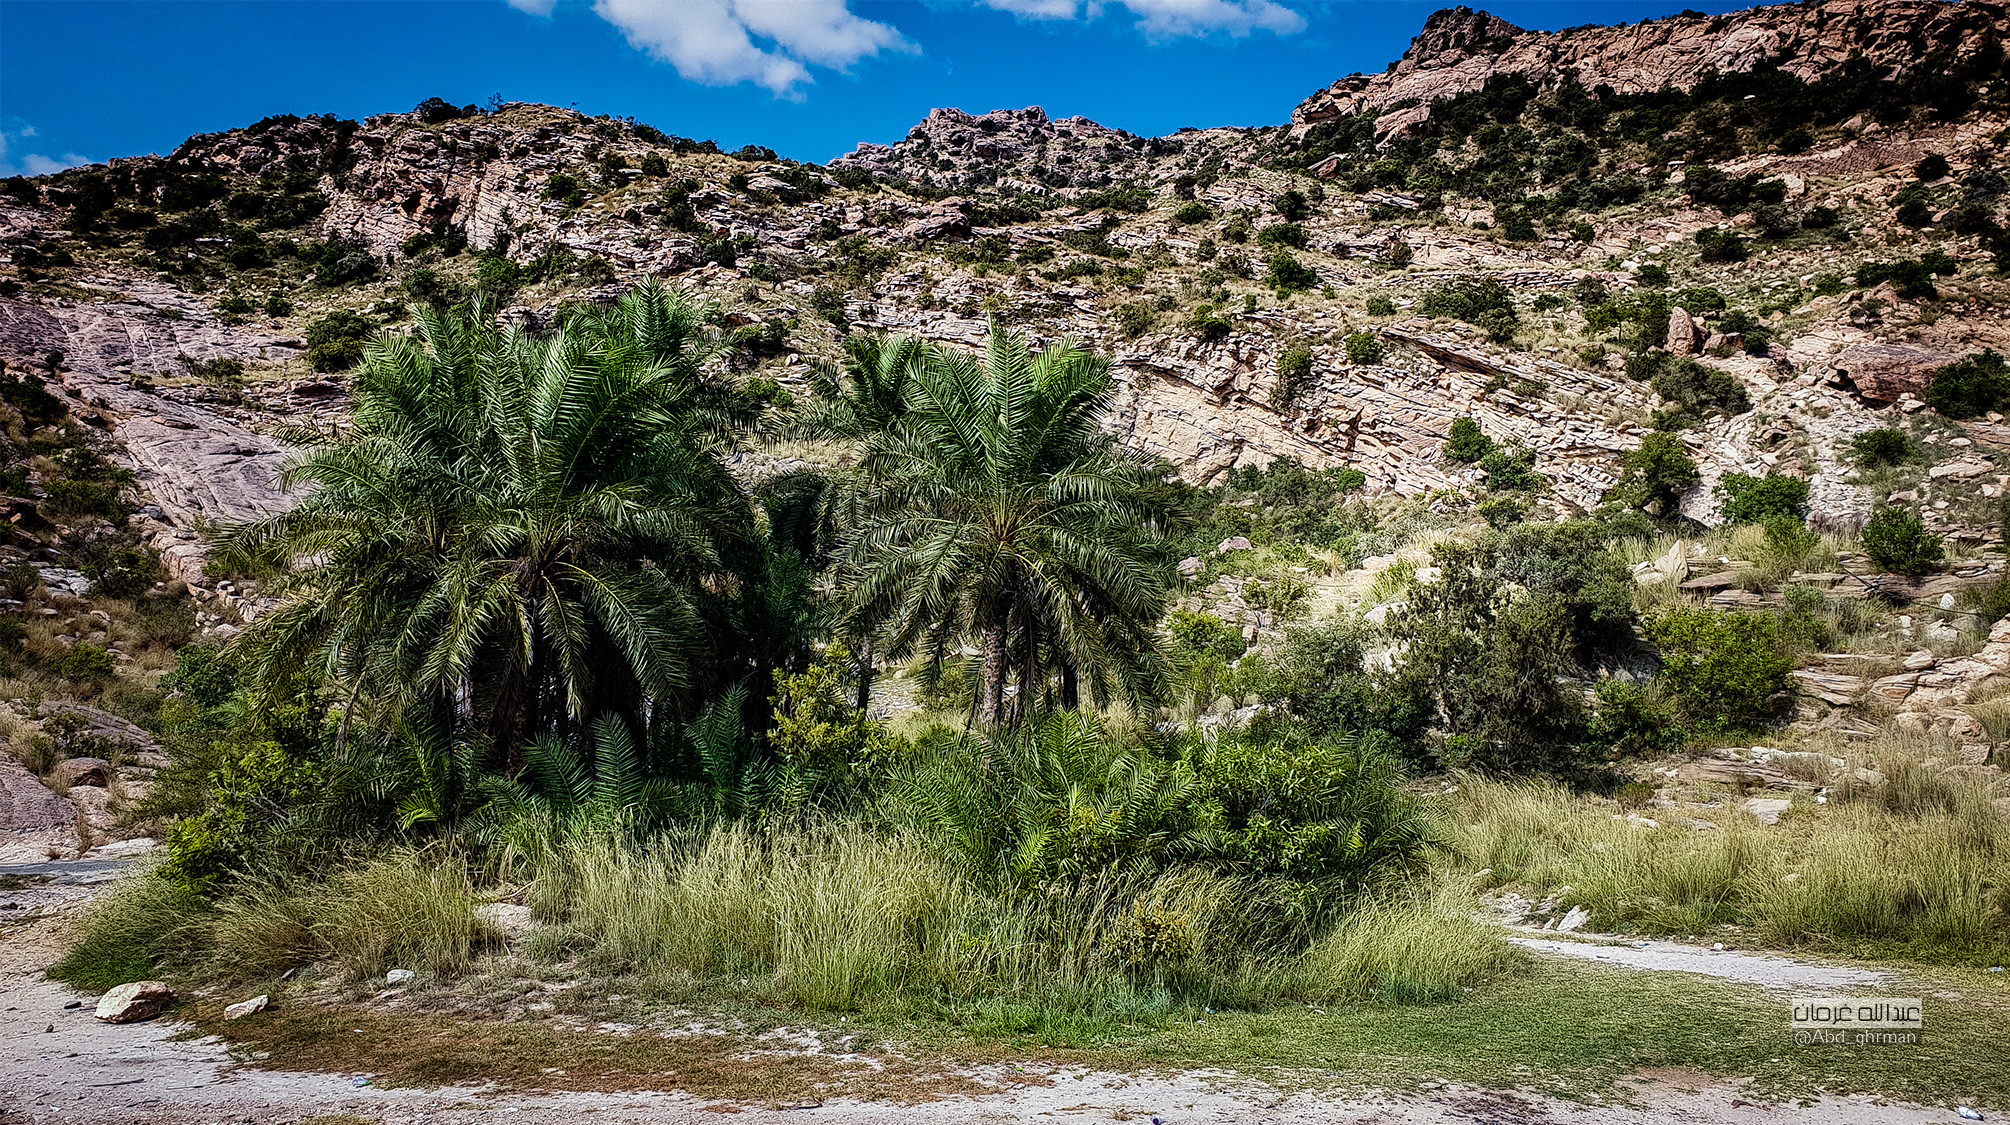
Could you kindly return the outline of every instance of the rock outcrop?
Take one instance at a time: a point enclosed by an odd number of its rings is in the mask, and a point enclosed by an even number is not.
[[[1604,86],[1622,94],[1648,93],[1668,86],[1687,91],[1709,74],[1746,72],[1768,65],[1809,82],[1825,76],[1855,57],[1904,76],[1938,53],[1967,56],[2010,37],[2010,6],[1999,0],[1828,0],[1822,3],[1782,4],[1715,16],[1695,12],[1623,26],[1575,28],[1553,33],[1527,31],[1487,13],[1460,6],[1433,13],[1405,56],[1384,74],[1347,76],[1308,99],[1292,113],[1293,135],[1302,136],[1318,123],[1366,112],[1377,112],[1376,135],[1383,140],[1419,131],[1429,119],[1429,103],[1483,89],[1489,80],[1512,75],[1546,89],[1568,81],[1592,91]]]

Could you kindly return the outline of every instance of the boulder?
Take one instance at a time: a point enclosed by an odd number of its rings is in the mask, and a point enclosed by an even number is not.
[[[1696,321],[1688,311],[1678,307],[1670,310],[1665,346],[1667,351],[1676,355],[1694,355],[1697,351],[1703,333]]]
[[[1897,402],[1903,395],[1922,399],[1935,373],[1953,360],[1953,356],[1934,350],[1898,344],[1869,343],[1852,345],[1835,357],[1833,365],[1864,398],[1880,402]]]
[[[125,1023],[145,1020],[159,1014],[174,997],[174,991],[164,982],[148,980],[118,985],[104,994],[95,1008],[95,1018],[108,1023]]]
[[[226,1020],[237,1020],[256,1013],[265,1009],[269,1003],[269,995],[262,994],[241,1002],[227,1006],[224,1010],[223,1015]]]
[[[1234,536],[1225,539],[1217,546],[1217,554],[1226,554],[1232,551],[1244,551],[1253,549],[1253,545],[1247,537],[1241,536]]]
[[[108,786],[115,773],[115,769],[109,761],[92,757],[80,757],[64,760],[54,767],[53,776],[62,783],[69,786]]]
[[[11,758],[0,756],[0,831],[11,834],[36,833],[48,830],[74,828],[76,812],[70,803],[51,791],[32,773]]]

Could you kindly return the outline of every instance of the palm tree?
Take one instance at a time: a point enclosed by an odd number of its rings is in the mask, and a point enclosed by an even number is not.
[[[1161,546],[1171,516],[1161,475],[1146,459],[1115,444],[1099,425],[1116,395],[1107,361],[1065,342],[1039,353],[994,321],[983,359],[939,350],[910,371],[904,411],[866,441],[861,468],[873,488],[858,528],[847,543],[845,620],[855,629],[881,637],[888,655],[900,659],[924,649],[937,662],[957,640],[975,638],[983,649],[978,715],[987,726],[1005,721],[1005,681],[1017,674],[1020,716],[1028,713],[1058,667],[1065,685],[1075,668],[1085,671],[1095,697],[1144,704],[1158,698],[1166,669],[1152,634],[1174,587],[1172,563]]]
[[[751,507],[724,464],[735,434],[733,397],[705,373],[714,345],[703,310],[677,294],[649,284],[608,310],[579,313],[548,339],[497,330],[483,318],[421,313],[418,336],[373,344],[356,379],[353,427],[310,437],[285,482],[315,486],[292,511],[222,531],[220,557],[284,567],[282,606],[250,627],[240,642],[258,683],[277,686],[304,674],[345,684],[352,711],[360,697],[443,721],[472,720],[500,748],[513,775],[531,739],[612,713],[640,722],[650,707],[691,702],[708,676],[702,608],[727,556],[751,533]]]

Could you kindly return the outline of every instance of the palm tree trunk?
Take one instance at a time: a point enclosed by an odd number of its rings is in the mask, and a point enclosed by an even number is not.
[[[1078,670],[1072,660],[1064,660],[1061,665],[1061,693],[1060,704],[1063,709],[1073,711],[1079,708]]]
[[[980,712],[980,722],[987,727],[999,725],[1003,718],[1003,691],[1007,673],[1007,650],[1008,624],[1006,615],[1000,614],[984,627],[982,702]]]
[[[873,645],[870,637],[860,641],[856,665],[857,689],[857,709],[862,712],[868,709],[875,672],[873,657]]]

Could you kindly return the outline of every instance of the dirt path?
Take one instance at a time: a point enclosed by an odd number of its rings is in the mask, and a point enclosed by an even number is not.
[[[660,1125],[717,1121],[724,1112],[745,1123],[832,1121],[853,1125],[1025,1121],[1054,1122],[1268,1123],[1311,1122],[1339,1125],[1650,1125],[1775,1125],[1783,1109],[1745,1101],[1737,1083],[1685,1072],[1642,1075],[1633,1084],[1635,1107],[1587,1107],[1536,1096],[1447,1086],[1415,1095],[1292,1093],[1224,1071],[1147,1076],[1065,1070],[1041,1074],[1035,1083],[1005,1081],[1006,1067],[988,1068],[982,1076],[995,1092],[908,1104],[848,1100],[791,1108],[715,1102],[675,1093],[519,1093],[456,1087],[405,1089],[357,1086],[353,1075],[270,1071],[246,1065],[216,1038],[178,1038],[190,1029],[166,1019],[129,1025],[103,1025],[91,1014],[95,999],[42,978],[43,969],[59,955],[78,900],[67,894],[50,910],[0,929],[0,1117],[0,1125],[220,1125],[225,1122],[338,1125],[442,1125],[461,1122],[518,1125]],[[1763,965],[1783,985],[1778,959],[1664,949],[1651,964],[1634,948],[1524,939],[1541,954],[1590,956],[1651,970],[1697,971],[1696,962],[1718,967]],[[1791,1109],[1791,1120],[1808,1125],[1906,1124],[1953,1121],[1950,1111],[1853,1099],[1830,1099]]]

